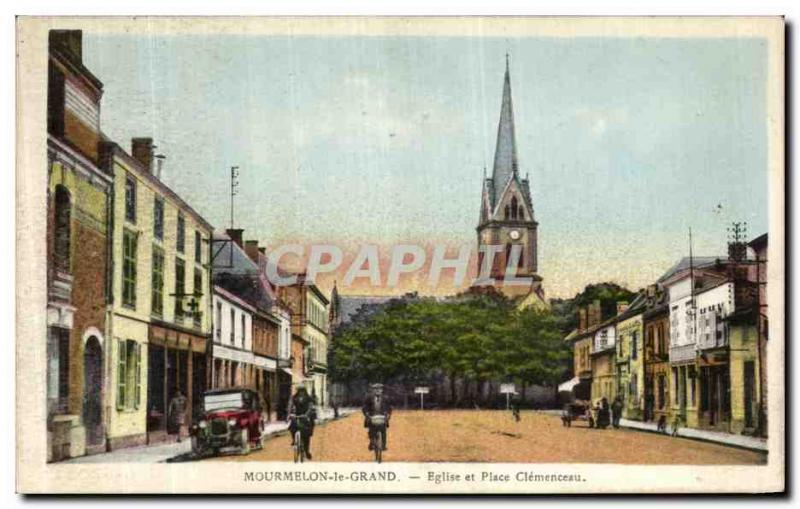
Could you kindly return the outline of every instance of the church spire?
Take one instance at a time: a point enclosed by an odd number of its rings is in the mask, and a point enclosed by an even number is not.
[[[518,167],[511,93],[509,61],[507,52],[506,55],[506,66],[500,116],[492,178],[495,190],[495,202],[499,198],[498,194],[502,192],[509,179],[518,171]]]

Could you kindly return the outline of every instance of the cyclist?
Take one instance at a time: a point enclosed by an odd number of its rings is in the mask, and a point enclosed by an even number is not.
[[[307,459],[312,459],[310,448],[311,436],[313,436],[314,426],[316,415],[316,410],[314,400],[308,393],[304,385],[300,385],[290,400],[289,409],[289,414],[290,418],[289,427],[290,434],[292,438],[292,445],[294,445],[294,437],[298,427],[298,421],[297,417],[302,416],[307,417],[307,427],[300,429],[304,442],[304,448]]]
[[[387,450],[387,433],[389,425],[389,421],[392,411],[391,405],[387,398],[383,394],[383,385],[379,383],[370,385],[371,393],[365,400],[362,410],[365,418],[364,427],[368,429],[369,445],[369,450],[373,450],[373,446],[374,438],[380,427],[372,426],[371,417],[375,415],[382,415],[386,416],[385,424],[382,428],[382,450]]]

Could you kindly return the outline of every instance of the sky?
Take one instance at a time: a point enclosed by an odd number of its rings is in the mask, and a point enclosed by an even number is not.
[[[635,290],[652,282],[681,257],[689,255],[688,229],[693,229],[694,255],[724,255],[727,226],[733,221],[747,221],[751,239],[767,230],[766,42],[759,39],[426,37],[330,37],[241,35],[101,35],[84,32],[83,62],[104,84],[101,118],[103,132],[128,150],[132,136],[150,136],[167,159],[162,179],[218,229],[230,224],[230,166],[240,166],[235,224],[268,249],[287,242],[335,244],[354,248],[366,242],[388,247],[397,243],[475,245],[483,170],[490,174],[499,115],[506,51],[509,55],[520,173],[530,177],[535,216],[539,224],[539,267],[548,297],[571,297],[589,283],[612,280]]]

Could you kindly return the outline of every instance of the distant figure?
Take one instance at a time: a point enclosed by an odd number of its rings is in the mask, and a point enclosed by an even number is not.
[[[598,411],[597,426],[601,429],[605,429],[609,425],[610,421],[610,410],[608,401],[606,397],[603,397],[600,402]]]
[[[623,406],[622,399],[618,394],[615,398],[612,404],[612,424],[615,429],[618,429],[620,426],[620,422],[622,414]]]
[[[181,442],[181,427],[185,424],[186,418],[186,412],[188,401],[179,388],[178,388],[170,401],[167,414],[168,424],[167,428],[168,434],[177,434],[177,442]]]
[[[520,417],[521,399],[519,395],[515,395],[512,399],[510,404],[512,412],[512,415],[516,422],[520,422]]]
[[[667,432],[667,419],[666,415],[661,415],[658,420],[657,424],[657,428],[658,432],[662,432],[666,434]]]

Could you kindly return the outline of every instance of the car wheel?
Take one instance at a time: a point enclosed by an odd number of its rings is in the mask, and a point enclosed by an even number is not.
[[[245,428],[241,430],[240,436],[240,440],[241,454],[243,455],[247,455],[250,453],[251,447],[248,430]]]

